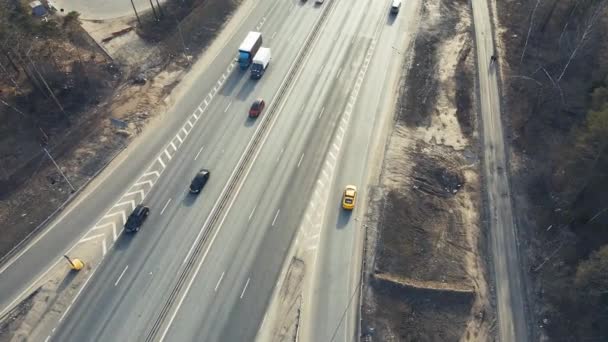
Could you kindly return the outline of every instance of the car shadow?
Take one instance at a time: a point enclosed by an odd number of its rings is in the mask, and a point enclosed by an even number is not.
[[[70,286],[80,271],[79,271],[72,269],[66,274],[66,275],[64,279],[62,281],[58,286],[56,291],[58,292],[56,293],[60,293],[69,286]],[[70,267],[69,266],[66,260],[66,267]],[[85,262],[85,264],[85,269],[87,266]],[[83,269],[81,271],[84,271],[84,267]]]
[[[236,97],[240,100],[245,101],[247,99],[254,89],[256,85],[257,81],[255,80],[247,80],[243,85],[238,93]]]
[[[387,25],[393,25],[397,18],[397,14],[390,13],[390,10],[387,17]]]
[[[336,225],[337,229],[343,229],[347,226],[351,219],[353,215],[352,211],[346,210],[343,209],[341,205],[339,207],[339,212]]]
[[[254,126],[257,120],[261,118],[258,116],[257,118],[253,118],[249,116],[247,116],[247,118],[244,123],[244,124],[246,127],[250,127]]]
[[[119,238],[117,239],[113,248],[117,250],[119,250],[128,249],[134,238],[144,230],[146,229],[146,222],[144,222],[140,228],[139,232],[135,232],[129,233],[123,230],[119,231],[117,231],[117,234],[120,234]],[[120,227],[121,230],[124,227]],[[119,229],[118,226],[117,229]]]
[[[187,206],[185,207],[190,207],[194,204],[197,199],[201,194],[203,192],[201,189],[201,193],[197,194],[193,194],[189,192],[187,192],[184,196],[182,200],[183,205]]]

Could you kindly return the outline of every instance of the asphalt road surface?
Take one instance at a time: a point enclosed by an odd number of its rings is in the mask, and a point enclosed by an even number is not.
[[[498,64],[490,62],[490,56],[495,54],[489,10],[485,0],[473,0],[473,6],[479,75],[483,138],[483,173],[486,183],[486,194],[488,213],[488,218],[496,288],[499,339],[505,342],[516,341],[526,342],[529,336],[526,321],[526,314],[523,297],[525,293],[523,288],[511,199],[508,175],[507,154],[505,146],[500,111],[500,100],[498,88]]]
[[[317,169],[339,114],[332,109],[344,106],[348,89],[356,75],[340,72],[341,65],[348,65],[364,54],[369,41],[342,31],[320,49],[318,43],[304,44],[325,9],[321,6],[291,2],[270,2],[257,5],[263,9],[251,15],[252,22],[244,26],[242,36],[264,17],[265,45],[273,49],[273,61],[261,81],[251,81],[243,72],[234,71],[205,114],[204,121],[183,145],[148,197],[148,205],[154,209],[142,230],[136,236],[122,236],[53,336],[57,341],[106,340],[140,340],[148,337],[174,288],[175,281],[192,255],[193,247],[207,218],[258,125],[276,104],[273,100],[304,46],[309,58],[298,72],[282,106],[278,108],[270,132],[246,177],[221,220],[205,244],[193,274],[173,303],[156,337],[174,341],[204,336],[206,340],[249,340],[257,331],[285,254],[297,226]],[[211,170],[211,181],[197,198],[186,193],[188,183],[195,171],[204,166]],[[257,97],[265,97],[271,107],[256,120],[246,119],[249,104]],[[323,21],[336,32],[340,31],[339,23],[347,20],[344,12],[338,22],[331,18]],[[159,209],[171,198],[172,202],[161,216]],[[226,51],[226,61],[233,57],[235,49]],[[324,107],[328,107],[324,115],[319,115]]]
[[[235,68],[145,200],[152,212],[139,234],[121,236],[51,338],[57,341],[175,340],[252,341],[261,322],[285,256],[322,165],[371,46],[373,59],[357,100],[343,149],[335,162],[339,165],[333,183],[335,206],[328,208],[319,259],[311,341],[349,341],[355,339],[357,296],[360,240],[356,222],[357,210],[350,215],[339,210],[339,194],[346,183],[365,184],[367,173],[365,156],[377,124],[374,114],[388,95],[381,92],[403,41],[404,11],[395,18],[388,15],[388,3],[366,0],[331,0],[320,6],[308,3],[265,0],[259,2],[223,50],[163,120],[163,125],[144,134],[139,143],[129,148],[128,158],[78,204],[78,210],[68,211],[44,236],[0,271],[0,303],[5,307],[25,285],[30,283],[52,263],[50,256],[60,255],[85,232],[141,173],[141,165],[147,165],[173,136],[221,76],[245,34],[261,23],[265,45],[273,49],[273,59],[266,74],[258,81],[249,80],[248,74]],[[519,277],[512,277],[518,266],[511,210],[506,175],[500,172],[506,166],[495,74],[479,67],[489,195],[494,220],[493,235],[499,305],[500,339],[525,341]],[[486,38],[491,34],[488,16],[480,18],[475,14],[480,66],[489,58]],[[199,196],[188,195],[187,188],[192,177],[201,166],[211,170],[211,179]],[[253,99],[261,97],[270,104],[258,120],[247,119],[247,111]],[[233,190],[226,190],[245,152],[252,152],[251,161]],[[227,191],[233,191],[229,201],[219,211],[218,200]],[[215,225],[206,225],[212,212],[220,215]],[[175,286],[182,273],[187,275],[181,287]],[[264,121],[268,131],[259,130]]]

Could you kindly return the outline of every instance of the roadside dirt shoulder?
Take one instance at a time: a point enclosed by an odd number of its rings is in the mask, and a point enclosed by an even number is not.
[[[404,67],[395,125],[389,139],[385,153],[380,186],[375,189],[366,224],[368,233],[366,263],[367,282],[363,290],[363,336],[370,341],[410,341],[453,340],[471,341],[492,340],[494,310],[490,307],[491,292],[487,282],[484,238],[480,220],[481,194],[475,90],[476,83],[470,7],[467,2],[450,2],[435,0],[421,4],[419,32]]]

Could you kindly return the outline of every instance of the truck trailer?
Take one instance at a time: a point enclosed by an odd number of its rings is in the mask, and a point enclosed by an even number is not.
[[[262,47],[256,54],[253,59],[253,63],[251,69],[251,78],[256,79],[261,78],[269,64],[271,59],[271,49]]]
[[[254,57],[260,48],[262,44],[262,36],[260,32],[251,31],[240,45],[239,50],[238,62],[241,69],[247,69],[252,62]]]

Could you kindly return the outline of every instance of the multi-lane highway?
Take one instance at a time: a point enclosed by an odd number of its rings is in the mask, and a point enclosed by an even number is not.
[[[4,308],[73,244],[91,237],[89,229],[103,221],[128,190],[150,174],[155,178],[145,193],[145,202],[152,212],[139,233],[119,236],[113,246],[104,259],[75,302],[55,326],[48,327],[52,341],[168,340],[251,341],[256,336],[289,247],[317,184],[327,187],[330,193],[316,254],[311,305],[306,315],[303,336],[310,341],[352,341],[356,336],[361,237],[359,222],[363,207],[347,214],[339,206],[340,194],[345,184],[359,185],[359,203],[365,200],[372,146],[380,146],[392,105],[402,52],[410,43],[410,33],[415,31],[419,1],[406,2],[398,16],[389,16],[389,1],[331,0],[321,5],[298,1],[265,0],[247,3],[250,7],[202,73],[198,74],[169,110],[122,155],[115,169],[109,170],[42,235],[1,269],[0,302]],[[249,30],[261,30],[265,46],[272,48],[273,58],[265,75],[258,81],[249,80],[248,74],[233,67],[238,45]],[[188,195],[188,183],[199,168],[211,169],[211,178],[199,196]],[[258,119],[248,119],[247,110],[255,98],[264,98],[268,106]]]

